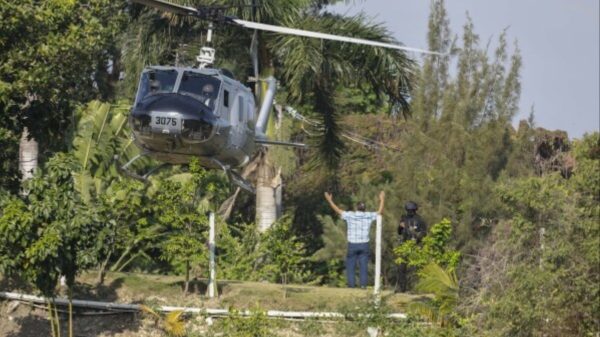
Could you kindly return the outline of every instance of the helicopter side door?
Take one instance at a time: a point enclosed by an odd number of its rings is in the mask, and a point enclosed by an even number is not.
[[[246,161],[244,153],[241,146],[243,140],[240,136],[237,94],[238,92],[236,86],[225,78],[222,83],[223,87],[222,96],[221,95],[222,104],[219,115],[223,122],[223,127],[221,131],[225,137],[225,146],[220,154],[218,159],[225,164],[236,168]]]
[[[239,148],[242,148],[246,140],[246,127],[247,129],[246,120],[246,107],[243,96],[240,91],[239,93],[235,96],[232,108],[230,112],[230,120],[232,127],[232,144]]]

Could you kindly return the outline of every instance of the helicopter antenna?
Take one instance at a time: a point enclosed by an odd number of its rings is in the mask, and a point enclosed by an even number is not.
[[[203,46],[200,50],[199,54],[196,58],[199,64],[197,68],[201,69],[209,67],[214,63],[215,57],[215,49],[211,47],[207,46]],[[214,27],[213,22],[209,22],[209,25],[207,33],[207,37],[206,41],[208,45],[211,45],[213,32]]]

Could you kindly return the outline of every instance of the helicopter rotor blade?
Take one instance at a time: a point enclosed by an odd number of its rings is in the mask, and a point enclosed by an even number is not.
[[[152,7],[162,10],[170,12],[181,15],[192,16],[197,16],[200,12],[195,8],[191,7],[172,3],[167,1],[159,0],[130,0],[134,2]]]
[[[314,38],[329,40],[394,49],[433,55],[446,55],[443,53],[389,43],[337,35],[310,31],[266,24],[243,20],[228,16],[223,16],[223,11],[230,7],[208,7],[196,9],[192,7],[176,4],[163,0],[131,0],[131,1],[167,11],[177,14],[189,16],[195,16],[201,19],[217,20],[220,19],[227,23],[235,24],[245,28],[267,31],[283,34],[293,35]],[[214,15],[218,13],[221,15]]]
[[[363,39],[316,32],[292,28],[271,25],[267,24],[259,23],[234,18],[230,21],[246,28],[267,31],[284,34],[308,37],[315,38],[359,44],[401,50],[426,54],[439,55],[444,55],[443,53],[404,46],[396,44],[387,43]]]

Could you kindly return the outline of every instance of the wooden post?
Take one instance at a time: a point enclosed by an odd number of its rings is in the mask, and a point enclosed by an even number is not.
[[[382,229],[382,216],[378,214],[376,221],[376,238],[375,261],[375,266],[374,289],[374,294],[378,303],[380,298],[381,278],[381,251]]]
[[[209,227],[210,225],[209,234],[209,257],[210,259],[209,264],[209,268],[210,272],[208,286],[207,290],[209,298],[214,298],[217,292],[216,275],[215,249],[215,214],[212,212],[210,212],[209,217]]]

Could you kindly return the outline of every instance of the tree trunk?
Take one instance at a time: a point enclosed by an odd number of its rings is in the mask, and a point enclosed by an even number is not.
[[[281,170],[276,170],[274,165],[268,158],[268,151],[265,150],[261,155],[262,156],[258,170],[256,188],[256,221],[258,231],[262,233],[269,229],[273,223],[277,220],[281,207],[281,193],[276,191],[281,188]],[[277,200],[278,195],[280,200]]]
[[[57,337],[58,333],[57,331],[56,322],[54,319],[53,310],[52,305],[50,300],[48,300],[47,303],[48,319],[51,325],[52,337]]]
[[[22,183],[31,178],[32,178],[38,164],[38,143],[34,138],[30,138],[29,133],[27,128],[25,127],[22,133],[19,145],[19,169],[22,176]],[[27,194],[27,191],[22,189],[22,194]]]
[[[72,293],[71,288],[69,288],[68,293],[68,298],[69,302],[68,307],[68,315],[69,313],[68,321],[69,337],[73,337],[73,316],[72,297]]]
[[[186,261],[185,268],[185,278],[184,291],[184,295],[187,295],[189,290],[190,271],[190,265],[189,261]]]
[[[100,266],[98,273],[97,279],[96,281],[96,285],[102,285],[104,282],[105,277],[106,273],[107,266],[112,255],[112,251],[110,251],[106,258],[102,263]]]
[[[56,325],[56,329],[57,333],[56,337],[61,337],[61,330],[60,321],[58,313],[58,311],[55,301],[54,303],[54,298],[52,298],[52,302],[53,302],[52,306],[54,311],[54,320]]]

